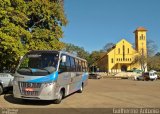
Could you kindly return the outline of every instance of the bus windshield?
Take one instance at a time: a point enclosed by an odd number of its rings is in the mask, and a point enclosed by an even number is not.
[[[32,75],[39,76],[51,74],[52,72],[56,71],[59,58],[59,54],[57,53],[35,53],[33,54],[28,54],[23,58],[21,63],[17,71],[19,73],[23,75]]]

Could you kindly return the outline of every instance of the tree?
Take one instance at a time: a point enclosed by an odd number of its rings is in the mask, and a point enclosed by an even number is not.
[[[148,56],[153,56],[155,53],[157,49],[157,46],[153,40],[149,39],[148,41],[147,39],[147,52]]]
[[[93,66],[97,64],[97,61],[106,53],[101,50],[99,51],[94,51],[89,55],[89,59],[88,62],[89,66]]]
[[[63,26],[67,25],[67,20],[65,15],[64,12],[63,5],[63,1],[61,0],[0,0],[0,61],[0,70],[2,71],[5,66],[8,69],[14,69],[18,62],[20,57],[21,56],[29,50],[37,50],[54,49],[59,50],[63,48],[64,44],[58,40],[63,37],[62,25]]]
[[[147,67],[148,59],[148,57],[147,56],[140,53],[139,54],[135,56],[133,61],[132,64],[137,64],[138,62],[141,66],[141,69],[145,72]]]
[[[73,44],[68,43],[70,44],[65,44],[64,52],[65,51],[66,51],[70,53],[76,54],[77,56],[87,60],[88,62],[88,66],[91,67],[92,65],[96,65],[96,60],[97,62],[98,58],[99,60],[102,55],[103,54],[105,53],[101,50],[99,51],[93,51],[91,54],[89,53],[85,50],[84,49],[83,47],[76,46]]]
[[[148,58],[148,69],[150,70],[154,70],[152,69],[159,71],[160,71],[160,53],[159,52],[154,55],[156,56],[152,56]]]
[[[150,39],[148,39],[147,42],[147,55],[149,56],[153,56],[155,53],[157,49],[157,45],[154,43],[156,42]],[[134,49],[135,47],[135,43],[132,43],[133,47]]]
[[[69,44],[71,43],[67,44],[66,42],[64,50],[70,53],[76,54],[77,56],[87,60],[89,59],[89,53],[86,51],[85,51],[83,47],[76,46],[73,44]]]
[[[153,65],[152,66],[153,63],[152,58],[153,60],[153,56],[157,48],[157,46],[154,41],[149,39],[148,41],[147,39],[147,55],[145,55],[141,52],[137,52],[140,53],[135,56],[133,61],[132,64],[137,64],[138,62],[141,66],[141,69],[144,71],[146,71],[147,66],[149,71],[151,69]]]
[[[24,3],[21,1],[19,5],[16,7],[11,7],[14,5],[14,1],[6,0],[0,0],[0,51],[0,70],[4,70],[3,69],[5,66],[8,70],[9,69],[14,65],[17,63],[18,59],[19,55],[20,56],[26,51],[25,48],[21,42],[21,37],[26,38],[30,38],[30,36],[31,36],[29,32],[25,30],[26,24],[28,19],[26,15],[23,13],[26,7]],[[20,7],[22,10],[23,11],[19,11]],[[23,8],[21,7],[24,6]]]
[[[116,44],[112,43],[107,43],[103,48],[102,50],[105,52],[106,52],[110,49]]]
[[[108,51],[116,44],[112,43],[107,43],[103,48],[103,49],[96,51],[94,51],[90,54],[88,62],[89,64],[89,66],[96,65],[96,62]]]
[[[156,56],[160,56],[160,52],[158,52],[154,55]]]
[[[149,57],[148,60],[148,70],[153,70],[160,71],[160,56],[152,56],[154,57]]]
[[[64,26],[68,23],[67,22],[64,12],[63,6],[61,2],[63,0],[32,0],[31,2],[27,2],[28,9],[27,14],[30,20],[28,21],[27,25],[32,34],[32,38],[30,41],[29,46],[30,44],[30,49],[50,49],[48,50],[54,49],[59,50],[63,48],[64,46],[64,44],[58,40],[63,37],[62,25],[63,26]]]

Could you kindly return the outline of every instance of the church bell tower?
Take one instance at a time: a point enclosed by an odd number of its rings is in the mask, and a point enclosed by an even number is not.
[[[135,35],[135,47],[136,51],[145,56],[147,56],[147,41],[146,34],[147,30],[143,27],[139,27],[134,31]]]

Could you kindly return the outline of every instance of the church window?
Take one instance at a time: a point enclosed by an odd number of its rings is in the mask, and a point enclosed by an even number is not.
[[[123,60],[125,60],[125,46],[123,44]]]
[[[142,55],[144,55],[144,49],[142,47]]]
[[[112,64],[114,61],[112,57],[111,62]]]
[[[118,48],[118,54],[120,54],[120,48]]]
[[[141,40],[145,39],[144,38],[143,33],[141,36]]]

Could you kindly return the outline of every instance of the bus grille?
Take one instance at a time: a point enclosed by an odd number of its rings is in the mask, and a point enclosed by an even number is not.
[[[19,82],[18,85],[19,83],[19,88],[22,95],[33,96],[38,96],[39,95],[39,91],[41,87],[41,83],[37,83],[23,82]],[[28,91],[24,90],[27,88],[31,88],[35,91]]]

